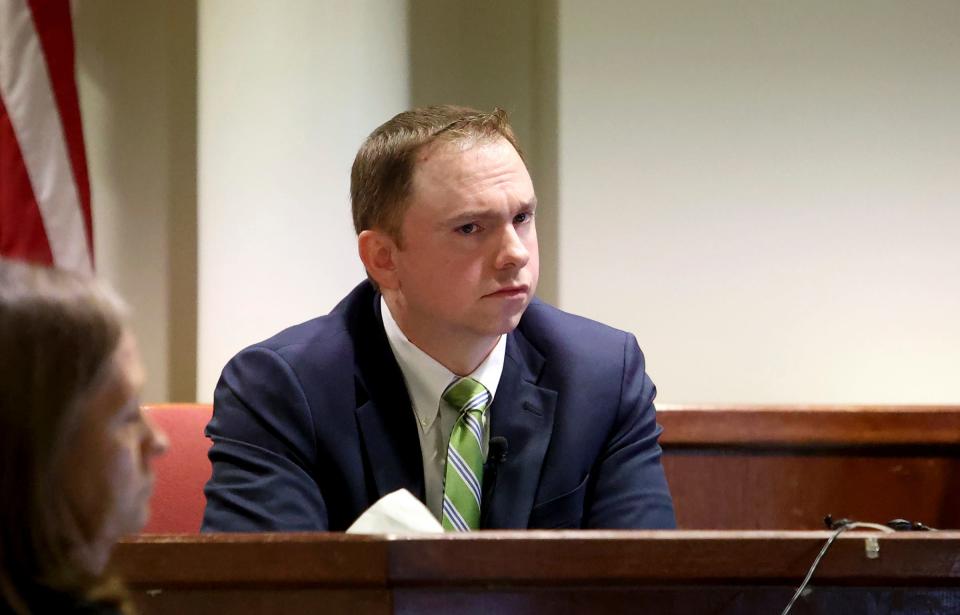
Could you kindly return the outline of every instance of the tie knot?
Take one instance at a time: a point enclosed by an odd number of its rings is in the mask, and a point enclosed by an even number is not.
[[[456,380],[449,385],[442,395],[442,399],[462,413],[474,410],[484,410],[489,403],[491,397],[488,390],[478,381],[468,377]]]

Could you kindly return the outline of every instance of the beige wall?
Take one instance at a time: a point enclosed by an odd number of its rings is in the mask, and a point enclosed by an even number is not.
[[[560,304],[637,333],[663,402],[960,402],[960,138],[960,4],[952,0],[897,1],[719,2],[706,1],[583,2],[563,0],[560,12]]]
[[[960,402],[960,242],[953,240],[960,225],[960,25],[960,5],[951,0],[776,3],[537,0],[523,3],[422,0],[306,1],[114,2],[86,0],[77,4],[79,78],[93,185],[100,271],[130,299],[152,379],[145,400],[210,398],[218,372],[233,352],[286,326],[325,312],[362,276],[348,214],[348,171],[357,145],[374,126],[411,103],[450,101],[509,108],[526,147],[542,206],[538,221],[545,269],[540,295],[568,309],[633,331],[645,350],[663,402]]]
[[[200,4],[199,31],[199,373],[196,399],[209,401],[223,365],[235,352],[288,326],[328,312],[364,276],[356,251],[349,206],[349,169],[358,146],[374,126],[407,107],[409,99],[405,3],[369,1],[315,2],[311,0],[276,2],[206,0]]]
[[[138,337],[149,378],[142,396],[144,402],[193,399],[196,380],[196,207],[195,188],[196,0],[172,0],[165,2],[115,2],[103,0],[86,0],[74,4],[78,83],[91,183],[98,273],[111,282],[132,306],[132,324]]]

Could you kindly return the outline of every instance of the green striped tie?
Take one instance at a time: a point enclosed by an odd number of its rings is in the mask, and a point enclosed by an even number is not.
[[[483,471],[483,415],[491,400],[491,394],[482,384],[471,378],[462,378],[450,384],[441,398],[461,413],[451,434],[447,452],[442,509],[442,525],[446,531],[470,531],[479,527],[482,494],[481,490]]]

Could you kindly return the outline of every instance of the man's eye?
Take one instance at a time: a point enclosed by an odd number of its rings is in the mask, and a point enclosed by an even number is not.
[[[461,234],[467,235],[475,233],[481,228],[476,224],[472,223],[462,225],[456,229]]]
[[[525,212],[519,214],[515,216],[514,221],[515,224],[522,224],[531,221],[534,215],[530,212]]]

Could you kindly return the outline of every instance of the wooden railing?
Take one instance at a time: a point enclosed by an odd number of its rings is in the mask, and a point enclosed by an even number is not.
[[[142,615],[175,613],[185,615],[205,613],[262,614],[346,613],[353,615],[448,613],[487,615],[534,613],[594,614],[780,613],[823,545],[828,532],[608,532],[479,532],[469,535],[403,538],[325,534],[258,534],[141,537],[118,545],[112,567],[126,579]],[[813,591],[805,596],[795,613],[952,613],[960,603],[960,532],[915,532],[892,535],[851,531],[839,537],[814,575]],[[876,537],[880,551],[868,555],[865,537]],[[878,605],[899,605],[899,611],[877,610]]]

